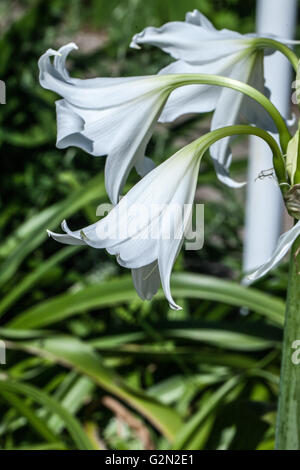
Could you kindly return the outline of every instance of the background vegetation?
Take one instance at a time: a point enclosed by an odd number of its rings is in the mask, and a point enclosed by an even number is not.
[[[0,447],[5,449],[267,449],[273,446],[275,417],[278,392],[280,351],[287,273],[286,264],[250,290],[240,286],[244,203],[244,192],[230,190],[217,182],[208,156],[201,168],[197,200],[205,203],[205,247],[199,252],[183,252],[174,268],[173,293],[185,309],[180,312],[170,311],[161,293],[152,302],[142,303],[134,292],[129,274],[105,253],[82,247],[62,247],[46,237],[46,228],[56,229],[65,217],[74,228],[95,220],[96,205],[107,200],[103,179],[104,158],[94,158],[75,148],[56,150],[55,95],[39,87],[37,61],[49,46],[55,48],[73,39],[81,47],[68,61],[72,74],[79,77],[153,74],[171,59],[153,47],[137,52],[128,48],[131,36],[147,25],[158,25],[171,20],[182,20],[186,11],[197,7],[220,28],[225,27],[248,33],[254,29],[254,1],[234,0],[129,0],[17,1],[1,0],[0,78],[6,82],[8,103],[0,108],[1,171],[0,256],[0,337],[7,345],[7,365],[0,365]],[[168,126],[158,125],[147,152],[158,162],[209,128],[209,116],[192,116]],[[242,139],[236,145],[233,171],[241,178],[246,168],[247,147]],[[138,180],[133,171],[128,186]]]

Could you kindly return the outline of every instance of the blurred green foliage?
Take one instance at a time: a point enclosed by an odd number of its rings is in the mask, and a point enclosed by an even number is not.
[[[158,50],[147,48],[140,52],[128,49],[131,36],[147,25],[160,25],[167,21],[183,19],[186,11],[198,8],[220,28],[225,27],[247,32],[254,29],[254,2],[246,0],[153,0],[146,2],[139,0],[8,1],[1,0],[0,78],[6,82],[8,103],[0,108],[1,173],[0,254],[0,338],[7,342],[7,366],[0,365],[0,448],[52,449],[93,448],[132,449],[147,448],[168,449],[272,449],[278,387],[280,346],[287,275],[285,266],[259,284],[259,290],[242,288],[238,283],[240,276],[244,208],[243,195],[220,185],[216,180],[209,158],[205,159],[199,177],[198,201],[205,202],[205,246],[199,253],[189,252],[182,254],[175,267],[173,291],[185,309],[180,312],[170,311],[160,293],[154,301],[143,303],[136,297],[129,275],[104,253],[78,247],[61,247],[46,237],[46,228],[55,229],[65,217],[71,218],[71,226],[78,227],[95,220],[96,205],[107,200],[103,180],[103,158],[93,158],[79,149],[56,150],[55,95],[39,87],[37,60],[46,49],[74,40],[81,47],[69,60],[70,73],[79,77],[153,74],[171,60]],[[179,121],[170,126],[159,125],[147,152],[158,162],[209,128],[208,115]],[[233,164],[234,173],[241,178],[246,168],[246,146],[243,154]],[[138,181],[134,171],[128,185]]]

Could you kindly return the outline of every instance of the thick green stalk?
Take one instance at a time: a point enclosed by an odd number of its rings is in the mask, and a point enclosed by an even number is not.
[[[300,140],[299,136],[300,130],[300,121],[298,121],[298,137],[297,154],[297,158],[296,169],[295,171],[293,184],[299,184],[300,182]]]
[[[298,263],[296,261],[296,256],[297,250],[300,250],[300,237],[298,237],[293,246],[291,255],[287,299],[282,358],[279,401],[277,418],[276,439],[276,450],[300,450],[300,274],[298,274],[300,269],[299,262],[300,256],[297,257]]]

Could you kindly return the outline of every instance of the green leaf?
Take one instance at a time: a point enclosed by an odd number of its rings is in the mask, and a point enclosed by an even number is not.
[[[0,327],[0,336],[5,339],[22,340],[38,338],[51,334],[51,332],[46,330],[21,330],[5,328]]]
[[[30,354],[39,354],[74,369],[83,374],[88,376],[97,384],[109,392],[114,394],[140,412],[144,416],[171,441],[181,426],[181,420],[178,414],[170,408],[157,400],[149,396],[141,390],[137,390],[129,387],[122,382],[121,378],[111,372],[102,365],[101,357],[93,350],[91,346],[73,338],[64,336],[56,338],[44,339],[35,342],[25,343],[21,344]]]
[[[11,447],[9,446],[4,449],[7,450],[11,450],[15,451],[22,450],[27,450],[34,451],[39,450],[43,451],[52,450],[66,450],[66,446],[60,441],[56,441],[58,442],[48,443],[44,442],[39,444],[15,446]]]
[[[210,344],[222,348],[234,350],[249,351],[262,350],[281,346],[282,336],[282,332],[279,328],[267,325],[261,322],[248,322],[244,324],[228,322],[172,321],[167,322],[151,323],[152,328],[160,333],[161,339],[167,339],[172,338],[186,340],[192,346],[197,342]],[[152,342],[152,338],[143,331],[135,331],[126,333],[92,339],[91,344],[101,350],[118,350],[122,351],[126,350],[125,345],[131,348],[133,342],[136,349],[146,347],[148,347],[147,340]],[[138,345],[142,342],[142,346]]]
[[[84,288],[78,292],[64,294],[40,303],[20,314],[7,325],[11,328],[23,328],[28,329],[41,327],[52,324],[74,315],[82,313],[90,309],[109,307],[139,299],[134,289],[131,277],[123,276],[122,278],[110,280]],[[278,325],[282,326],[284,315],[284,302],[276,298],[252,288],[247,288],[236,283],[207,276],[185,273],[174,273],[172,281],[172,290],[175,297],[184,298],[204,299],[241,307],[246,307],[255,312],[260,314]],[[161,289],[154,299],[160,299],[165,297]]]
[[[78,190],[72,192],[72,194],[60,202],[46,209],[22,225],[5,243],[9,254],[0,267],[0,287],[13,276],[23,260],[47,238],[47,229],[54,229],[61,223],[64,218],[68,217],[94,200],[98,201],[106,195],[105,190],[103,173],[93,178],[85,185]],[[14,249],[9,249],[11,245]],[[1,248],[4,250],[5,246]]]
[[[252,325],[236,326],[231,324],[219,323],[215,325],[211,323],[206,323],[202,322],[199,326],[196,321],[194,327],[190,328],[186,327],[184,323],[176,325],[176,329],[172,327],[172,322],[170,322],[170,328],[160,329],[159,332],[169,338],[176,338],[194,342],[204,342],[222,348],[243,351],[257,351],[281,346],[281,331],[270,329],[265,330],[265,338],[259,328],[264,329],[265,325],[256,324]],[[248,332],[244,331],[248,328]]]
[[[246,287],[236,282],[224,280],[209,276],[200,275],[189,273],[177,273],[173,275],[172,288],[178,297],[199,298],[223,303],[239,307],[245,307],[265,317],[269,320],[281,326],[283,326],[285,306],[284,302],[280,299],[260,291],[252,287]]]
[[[201,404],[199,411],[185,424],[179,432],[173,444],[173,449],[177,450],[188,449],[190,440],[194,439],[195,434],[198,429],[210,414],[228,394],[230,392],[240,383],[240,377],[234,377],[233,378],[224,383],[221,387],[208,398],[205,404]]]
[[[247,369],[251,369],[255,367],[257,363],[255,359],[248,355],[237,354],[212,351],[213,350],[202,352],[199,348],[181,347],[150,347],[145,346],[140,348],[132,347],[124,348],[124,350],[109,351],[109,356],[115,356],[122,357],[126,356],[150,360],[164,360],[162,361],[170,360],[174,360],[175,363],[179,357],[181,357],[196,365],[200,363],[203,364],[207,364],[225,366],[243,370]]]
[[[71,386],[60,402],[62,406],[68,410],[72,415],[75,415],[82,405],[84,401],[90,394],[93,390],[95,386],[93,382],[86,377],[82,376],[77,378],[75,382]],[[56,434],[62,431],[65,426],[64,421],[57,415],[53,415],[49,420],[48,425]]]
[[[84,431],[82,429],[78,420],[73,416],[62,406],[58,402],[41,390],[35,387],[34,386],[8,379],[4,380],[0,378],[0,391],[24,395],[31,398],[49,409],[53,413],[57,414],[64,422],[78,449],[83,450],[93,450],[94,448]]]
[[[0,317],[10,307],[25,294],[28,290],[32,288],[39,279],[49,270],[55,265],[60,263],[69,257],[73,255],[82,249],[82,246],[69,246],[61,249],[46,261],[41,263],[38,268],[31,272],[21,280],[21,282],[15,286],[8,293],[0,302]]]
[[[29,423],[39,436],[43,438],[47,441],[52,443],[57,441],[57,437],[42,419],[38,417],[34,410],[29,407],[24,401],[19,399],[14,393],[9,392],[2,389],[0,393],[2,397],[18,411],[20,415],[25,417]]]

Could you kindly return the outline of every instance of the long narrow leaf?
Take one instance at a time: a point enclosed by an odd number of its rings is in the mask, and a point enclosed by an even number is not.
[[[179,450],[188,448],[188,442],[193,439],[197,430],[204,421],[226,395],[234,388],[238,385],[240,381],[240,377],[234,377],[228,381],[224,384],[215,392],[211,396],[203,406],[199,410],[182,428],[179,432],[173,444],[173,449]]]
[[[101,357],[93,350],[91,346],[73,338],[63,336],[58,338],[44,339],[37,342],[23,343],[23,347],[30,353],[43,355],[60,363],[65,366],[71,367],[83,374],[91,378],[94,382],[102,387],[109,392],[114,394],[125,401],[142,414],[171,441],[181,427],[181,420],[178,414],[174,410],[151,397],[141,390],[137,390],[129,387],[116,375],[102,365]]]
[[[114,279],[84,288],[80,292],[64,294],[43,302],[27,310],[19,315],[9,323],[9,327],[30,329],[49,325],[92,308],[102,308],[132,301],[139,299],[133,287],[131,277],[125,276],[120,279]],[[284,318],[284,304],[281,300],[252,288],[247,288],[237,283],[218,279],[213,277],[193,274],[177,274],[173,275],[173,293],[180,298],[189,298],[202,299],[226,303],[231,305],[247,307],[281,326]],[[156,299],[163,298],[163,291],[158,292]]]
[[[57,437],[42,419],[36,414],[34,410],[29,407],[26,403],[18,398],[18,396],[13,393],[6,391],[2,389],[0,395],[10,404],[23,416],[27,419],[28,422],[33,428],[39,436],[43,438],[47,441],[51,443],[55,442],[59,439]]]
[[[5,260],[0,267],[0,286],[4,284],[16,271],[18,267],[25,257],[29,254],[47,238],[46,230],[56,228],[64,218],[68,217],[75,212],[89,203],[94,200],[98,201],[105,196],[105,192],[103,176],[101,173],[95,177],[83,187],[75,191],[69,196],[62,201],[45,210],[24,224],[25,228],[18,230],[7,242],[8,246],[10,244],[17,245]]]
[[[44,392],[34,386],[8,379],[4,380],[0,380],[0,391],[4,390],[4,391],[16,393],[27,396],[31,398],[61,417],[64,421],[66,426],[78,449],[83,450],[93,450],[94,448],[84,431],[82,429],[79,421],[55,400]]]
[[[218,347],[232,350],[251,351],[267,349],[281,346],[282,336],[282,331],[278,328],[258,322],[243,324],[238,323],[220,322],[215,323],[211,322],[187,321],[170,321],[167,323],[154,323],[151,325],[153,329],[160,332],[160,336],[164,339],[174,338],[180,340],[185,340],[193,346],[196,343],[207,343]],[[91,344],[101,350],[124,350],[125,345],[128,345],[127,350],[133,346],[138,349],[141,342],[143,347],[150,339],[144,330],[131,332],[109,336],[105,336],[91,340]]]
[[[29,274],[21,280],[21,282],[15,286],[8,293],[0,302],[0,317],[10,307],[25,294],[28,290],[32,288],[37,281],[50,269],[54,266],[60,263],[80,250],[83,246],[69,246],[61,249],[45,262],[41,263],[36,270]]]

